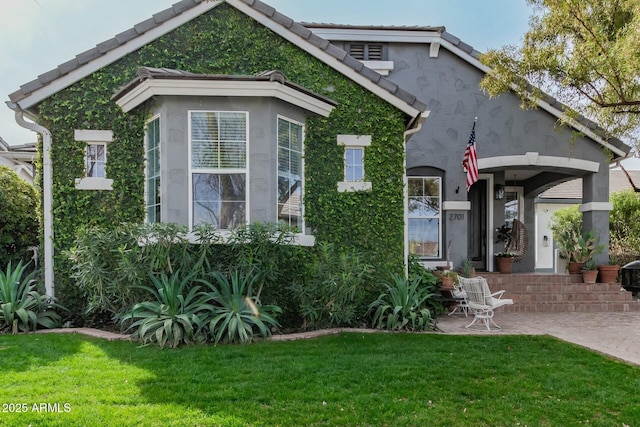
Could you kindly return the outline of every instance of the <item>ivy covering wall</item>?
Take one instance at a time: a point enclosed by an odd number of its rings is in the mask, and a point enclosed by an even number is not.
[[[329,118],[314,117],[307,120],[305,147],[306,222],[318,240],[358,248],[380,272],[387,268],[398,271],[403,267],[403,137],[405,114],[230,6],[223,4],[49,98],[39,105],[39,121],[53,133],[52,161],[54,173],[53,199],[56,293],[68,304],[77,297],[70,275],[70,267],[62,252],[70,247],[79,227],[86,225],[114,226],[123,222],[136,222],[144,220],[144,125],[149,113],[140,107],[125,115],[110,98],[121,86],[134,78],[137,69],[142,66],[173,68],[197,73],[253,75],[266,70],[281,70],[289,80],[338,101],[338,105]],[[108,145],[107,177],[113,179],[113,191],[84,191],[75,189],[74,180],[84,175],[84,142],[74,141],[74,129],[111,129],[115,140]],[[337,193],[336,183],[343,180],[343,147],[337,145],[336,134],[372,134],[372,145],[365,150],[366,179],[373,183],[373,191],[364,193]]]

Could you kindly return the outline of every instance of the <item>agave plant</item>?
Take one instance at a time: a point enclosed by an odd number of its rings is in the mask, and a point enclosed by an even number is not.
[[[162,348],[167,345],[174,348],[183,343],[189,344],[207,339],[204,330],[206,322],[213,314],[214,308],[210,303],[211,299],[209,295],[201,290],[199,285],[190,285],[195,272],[181,279],[179,271],[168,276],[164,272],[158,277],[149,275],[153,286],[140,286],[140,288],[147,291],[155,300],[137,303],[131,310],[117,318],[122,326],[129,321],[135,320],[126,330],[138,328],[135,333],[144,343],[156,343]]]
[[[427,307],[428,302],[431,298],[435,298],[437,294],[430,292],[429,288],[422,285],[420,277],[414,276],[407,280],[403,277],[392,273],[390,282],[384,284],[386,292],[381,294],[369,307],[370,311],[374,311],[373,324],[378,328],[392,330],[410,330],[414,331],[432,329],[432,317],[431,312]]]
[[[279,326],[278,322],[272,317],[271,313],[281,313],[280,307],[274,306],[261,305],[258,298],[252,295],[252,288],[256,280],[256,276],[250,273],[246,274],[236,271],[230,273],[229,278],[220,272],[216,272],[212,274],[216,284],[206,282],[211,290],[209,294],[216,305],[215,315],[209,324],[209,331],[216,343],[223,341],[231,343],[237,342],[246,343],[252,342],[255,332],[267,338],[271,333],[270,327]]]
[[[35,272],[24,274],[27,266],[20,261],[14,269],[10,261],[5,272],[0,271],[0,331],[10,330],[13,335],[19,332],[34,331],[40,326],[47,328],[54,328],[60,325],[61,318],[53,309],[56,305],[47,297],[40,294],[36,289]]]

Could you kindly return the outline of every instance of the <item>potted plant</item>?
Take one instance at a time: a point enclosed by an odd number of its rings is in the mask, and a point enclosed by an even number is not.
[[[594,234],[593,230],[582,234],[575,231],[575,229],[566,229],[558,234],[558,244],[562,247],[560,256],[568,260],[568,269],[570,274],[578,274],[582,270],[585,263],[603,250],[603,246],[598,244],[599,240]]]
[[[596,264],[593,259],[588,259],[584,264],[582,270],[583,283],[596,283],[598,272]]]
[[[470,258],[465,258],[462,262],[460,267],[459,270],[459,274],[466,278],[471,278],[475,277],[475,269],[472,264],[472,262]]]
[[[496,263],[497,269],[500,273],[507,274],[512,272],[513,260],[516,254],[506,251],[508,252],[499,252],[495,254]]]
[[[511,232],[512,230],[509,224],[505,223],[500,227],[495,229],[496,233],[496,239],[495,243],[497,244],[498,243],[503,242],[505,248],[506,248],[508,244],[511,237]]]
[[[600,283],[616,283],[620,267],[618,258],[610,254],[609,263],[610,264],[600,265],[598,267],[600,278]]]
[[[458,281],[458,277],[457,273],[451,270],[446,270],[442,272],[442,273],[439,279],[441,283],[441,290],[453,290]]]
[[[554,213],[551,218],[550,227],[553,234],[553,238],[559,249],[559,254],[562,259],[566,260],[568,269],[570,274],[579,274],[582,268],[582,264],[573,259],[573,254],[578,252],[577,247],[578,238],[581,234],[582,220],[582,216],[577,207],[574,208],[562,209]]]

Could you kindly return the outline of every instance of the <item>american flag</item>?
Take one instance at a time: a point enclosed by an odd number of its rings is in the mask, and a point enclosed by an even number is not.
[[[463,168],[466,173],[466,187],[468,192],[470,188],[478,179],[478,170],[477,153],[475,143],[475,122],[474,122],[467,146],[465,151],[464,156],[462,163]]]

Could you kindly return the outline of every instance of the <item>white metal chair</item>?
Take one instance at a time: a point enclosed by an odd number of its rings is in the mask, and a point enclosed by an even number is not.
[[[466,328],[474,325],[477,320],[481,320],[490,332],[491,330],[490,323],[494,325],[498,330],[502,328],[493,321],[494,311],[495,309],[504,305],[514,304],[512,299],[502,299],[502,295],[506,291],[502,290],[494,293],[491,293],[486,279],[482,277],[468,278],[459,277],[460,283],[467,296],[467,302],[469,309],[474,315],[474,319]]]
[[[453,310],[448,313],[449,316],[459,311],[463,313],[468,318],[468,312],[469,308],[467,300],[467,295],[465,291],[461,286],[457,286],[459,287],[454,286],[454,287],[451,291],[451,295],[454,300],[456,304]]]

